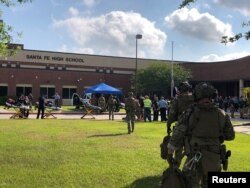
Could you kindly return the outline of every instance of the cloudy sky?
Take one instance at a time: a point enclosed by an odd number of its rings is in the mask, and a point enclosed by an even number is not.
[[[182,61],[206,62],[228,60],[250,55],[250,41],[242,39],[232,44],[225,45],[219,42],[223,35],[231,36],[241,32],[245,32],[250,30],[250,26],[246,26],[242,27],[242,23],[250,21],[250,0],[198,0],[193,4],[181,9],[178,8],[182,0],[33,0],[33,3],[29,3],[24,5],[18,5],[10,8],[0,7],[3,13],[2,18],[7,24],[14,27],[14,42],[24,44],[24,49],[66,52],[101,55],[129,57],[135,57],[136,42],[135,35],[142,34],[142,39],[138,40],[138,58],[162,59]],[[16,32],[22,32],[21,38],[16,37]]]

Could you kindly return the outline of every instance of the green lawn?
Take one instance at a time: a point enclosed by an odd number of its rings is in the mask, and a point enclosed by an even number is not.
[[[128,188],[132,187],[141,188],[151,188],[158,187],[163,170],[167,167],[166,162],[160,158],[160,144],[165,133],[165,123],[136,123],[135,134],[127,135],[126,122],[118,121],[84,120],[55,120],[51,119],[41,120],[0,120],[0,188],[10,187],[27,188],[52,187],[101,188],[105,187],[110,188]],[[232,156],[229,162],[229,171],[250,171],[250,160],[248,160],[250,151],[249,143],[250,141],[250,135],[237,134],[234,142],[227,142],[228,149],[232,149]]]

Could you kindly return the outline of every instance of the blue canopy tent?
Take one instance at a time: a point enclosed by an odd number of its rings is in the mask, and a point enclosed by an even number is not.
[[[86,93],[92,93],[107,94],[113,94],[115,95],[122,94],[122,91],[118,89],[104,83],[100,83],[100,84],[95,85],[91,87],[90,87],[83,92]]]

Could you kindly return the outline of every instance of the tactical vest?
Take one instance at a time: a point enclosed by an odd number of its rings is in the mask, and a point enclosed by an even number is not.
[[[177,116],[179,117],[189,106],[190,105],[194,102],[193,96],[191,95],[181,95],[179,96],[178,97],[177,104],[178,112]]]
[[[196,104],[193,108],[193,111],[190,116],[188,124],[188,134],[190,138],[189,142],[190,142],[191,147],[198,146],[220,145],[221,143],[221,139],[223,136],[223,127],[225,124],[225,119],[223,114],[219,109],[214,106],[206,107],[200,107]]]
[[[111,108],[114,107],[115,103],[116,105],[116,100],[112,98],[113,99],[109,98],[111,99],[108,99],[107,105],[109,105],[107,106]]]
[[[136,109],[136,103],[134,98],[127,98],[126,101],[125,106],[125,110],[126,108],[127,113],[131,113],[131,114],[135,113]]]

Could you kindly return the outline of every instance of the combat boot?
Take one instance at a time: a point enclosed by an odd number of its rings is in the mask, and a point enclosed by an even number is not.
[[[131,127],[129,123],[128,126],[128,134],[131,134]]]
[[[132,132],[134,132],[134,123],[132,123]]]

